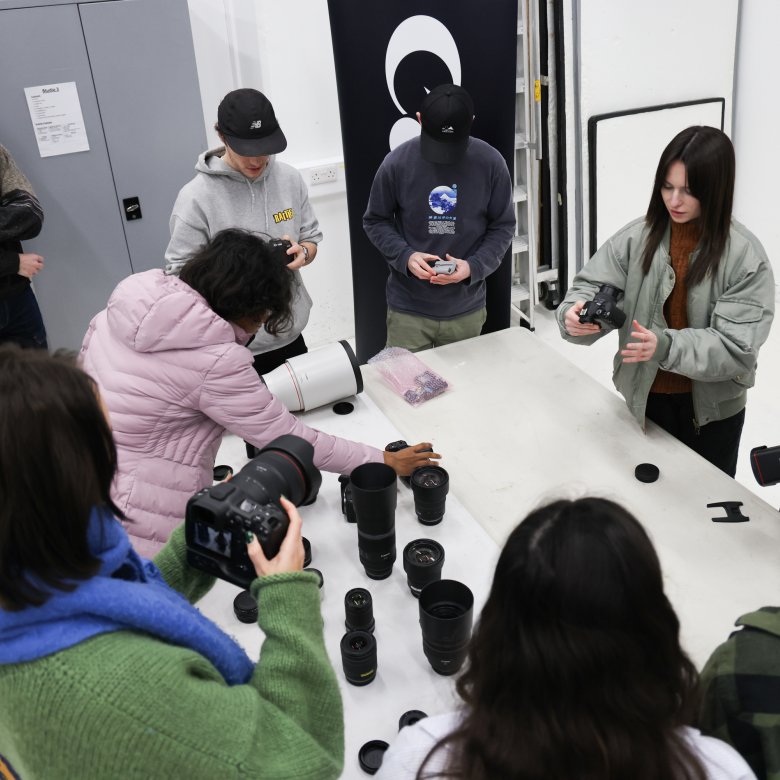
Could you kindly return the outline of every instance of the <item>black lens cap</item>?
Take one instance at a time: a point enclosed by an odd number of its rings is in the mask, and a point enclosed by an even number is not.
[[[302,570],[313,573],[317,576],[319,580],[318,587],[322,589],[324,582],[324,578],[320,570],[312,567],[307,567]]]
[[[635,476],[638,481],[645,483],[650,483],[655,482],[658,478],[660,473],[658,467],[650,463],[641,463],[635,467]]]
[[[233,475],[233,470],[231,466],[227,465],[218,465],[213,468],[213,482],[221,482]]]
[[[413,725],[418,722],[418,721],[428,717],[426,712],[418,710],[410,710],[402,714],[402,715],[399,719],[399,723],[398,725],[399,731],[404,727]]]
[[[354,410],[354,405],[349,402],[343,401],[335,404],[332,408],[335,413],[339,415],[346,415],[352,413]]]
[[[306,537],[302,537],[302,541],[304,550],[304,568],[308,567],[311,564],[312,560],[311,543]]]
[[[249,591],[242,591],[234,598],[233,607],[236,618],[243,623],[256,623],[258,618],[258,611],[257,602]]]
[[[389,748],[389,744],[382,740],[371,740],[360,747],[358,754],[358,758],[361,768],[368,774],[373,775],[378,771],[381,766],[385,751]]]

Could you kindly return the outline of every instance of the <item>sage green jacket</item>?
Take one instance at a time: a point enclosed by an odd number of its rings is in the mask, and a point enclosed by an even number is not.
[[[648,393],[659,368],[691,378],[696,425],[700,426],[732,416],[745,408],[747,389],[754,385],[759,349],[767,338],[774,313],[775,289],[772,269],[762,246],[755,236],[736,221],[732,222],[724,256],[714,274],[708,274],[702,282],[688,287],[687,308],[688,328],[669,329],[662,309],[676,282],[669,254],[669,228],[658,247],[647,275],[642,272],[641,257],[647,233],[643,217],[630,223],[608,239],[577,275],[556,314],[563,339],[586,346],[604,336],[611,328],[588,337],[574,337],[565,332],[564,315],[575,302],[592,300],[601,284],[607,283],[625,291],[619,305],[626,315],[626,321],[618,331],[619,347],[614,359],[613,383],[625,399],[630,410],[643,427]],[[659,340],[656,353],[649,362],[624,364],[619,351],[630,338],[633,320],[654,332]],[[697,250],[691,254],[689,262],[694,262]]]

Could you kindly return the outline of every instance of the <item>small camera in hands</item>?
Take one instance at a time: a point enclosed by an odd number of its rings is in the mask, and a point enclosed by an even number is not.
[[[429,264],[436,274],[452,275],[456,270],[456,262],[452,260],[442,260],[440,259],[435,261],[429,261]]]
[[[290,240],[278,238],[273,238],[268,241],[268,245],[270,249],[272,256],[286,265],[294,259],[292,256],[287,255],[287,250],[292,247],[292,243]]]
[[[617,299],[624,292],[616,287],[602,283],[593,299],[585,304],[580,311],[579,318],[579,323],[594,323],[602,327],[608,327],[621,328],[626,319],[626,315],[617,305]]]
[[[313,463],[314,450],[310,443],[297,436],[287,435],[277,438],[265,447],[230,480],[201,490],[189,499],[185,512],[185,534],[188,564],[246,589],[257,576],[247,552],[247,532],[253,533],[260,543],[267,558],[275,557],[287,531],[289,520],[278,499],[284,494],[295,506],[310,504],[315,500],[321,484],[321,475]]]

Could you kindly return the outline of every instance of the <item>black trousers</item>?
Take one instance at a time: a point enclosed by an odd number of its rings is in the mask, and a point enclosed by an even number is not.
[[[287,345],[278,349],[262,353],[255,355],[253,364],[255,370],[260,377],[272,371],[285,363],[285,361],[299,355],[307,353],[308,350],[303,337],[301,333],[294,341]],[[246,447],[247,457],[252,458],[259,452],[250,442],[245,442]]]
[[[745,409],[726,419],[712,422],[697,428],[694,422],[694,411],[691,393],[666,394],[662,393],[650,393],[647,402],[646,417],[654,422],[731,477],[735,477],[740,439],[745,417]]]

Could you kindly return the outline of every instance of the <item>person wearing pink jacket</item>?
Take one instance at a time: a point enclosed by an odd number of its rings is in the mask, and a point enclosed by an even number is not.
[[[219,232],[189,260],[177,278],[156,269],[129,276],[114,289],[106,308],[92,319],[81,348],[82,366],[95,379],[109,413],[118,452],[118,468],[112,498],[127,517],[126,528],[138,553],[150,558],[183,520],[187,499],[212,482],[213,465],[225,430],[231,432],[260,448],[284,433],[302,437],[313,444],[318,469],[345,474],[365,462],[386,462],[401,476],[440,457],[427,442],[393,453],[316,431],[298,420],[273,396],[255,372],[247,343],[260,327],[273,334],[288,327],[293,290],[291,276],[263,239],[239,229]]]

